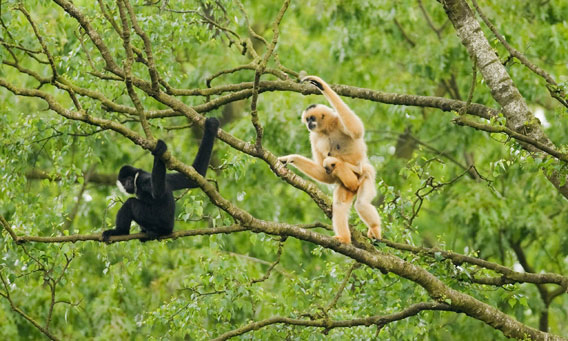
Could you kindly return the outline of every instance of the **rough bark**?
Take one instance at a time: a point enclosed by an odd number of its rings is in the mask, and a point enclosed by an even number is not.
[[[510,129],[527,136],[546,146],[557,149],[549,138],[545,134],[539,121],[530,111],[527,104],[487,39],[467,2],[463,0],[441,0],[444,8],[462,43],[466,48],[471,58],[477,65],[487,85],[490,89],[492,96],[502,107],[502,112],[506,119],[507,125]],[[558,173],[546,174],[549,180],[559,191],[564,197],[568,198],[568,186],[565,182],[565,176]],[[522,143],[523,147],[529,151],[536,152],[535,148],[531,145]]]

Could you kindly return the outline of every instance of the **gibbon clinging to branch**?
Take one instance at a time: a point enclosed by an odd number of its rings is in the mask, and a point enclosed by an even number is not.
[[[348,225],[349,212],[355,195],[357,195],[355,207],[360,217],[369,228],[367,234],[369,238],[381,239],[381,220],[375,208],[371,203],[376,194],[375,183],[375,171],[367,157],[367,149],[364,139],[364,125],[360,119],[323,80],[315,76],[306,76],[301,81],[308,81],[317,87],[322,92],[333,108],[320,104],[308,106],[302,115],[302,120],[310,132],[310,138],[313,160],[296,154],[280,157],[279,160],[285,164],[290,163],[312,178],[323,183],[335,184],[332,221],[336,239],[344,243],[351,243],[351,237]],[[324,167],[324,161],[328,168],[328,172]]]

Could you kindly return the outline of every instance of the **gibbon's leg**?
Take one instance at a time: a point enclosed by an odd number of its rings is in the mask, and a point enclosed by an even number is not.
[[[343,101],[340,96],[331,89],[327,83],[317,76],[306,76],[300,81],[308,81],[318,87],[322,93],[339,115],[341,123],[342,123],[346,131],[354,138],[362,138],[364,131],[364,126],[361,120]]]
[[[295,154],[281,157],[277,159],[284,164],[291,164],[310,177],[318,181],[325,183],[331,184],[336,182],[336,179],[331,175],[326,173],[325,169],[323,167],[312,160],[305,157],[301,155]]]
[[[210,161],[211,156],[215,138],[216,137],[219,125],[219,121],[215,118],[206,118],[205,125],[204,134],[197,154],[192,165],[193,168],[200,174],[205,177]]]
[[[355,193],[359,187],[359,179],[354,172],[350,169],[344,164],[339,164],[332,173],[332,175],[336,176],[347,189]]]
[[[116,229],[107,230],[103,232],[102,237],[104,241],[108,241],[111,236],[118,235],[128,235],[129,233],[132,220],[134,220],[134,216],[133,212],[134,210],[134,206],[141,205],[143,204],[137,199],[135,198],[129,198],[123,205],[119,210],[116,216]]]
[[[206,118],[205,125],[204,134],[197,153],[193,162],[192,167],[201,175],[205,178],[210,161],[215,138],[216,137],[219,125],[219,121],[215,118]],[[167,182],[171,190],[175,190],[189,188],[194,188],[198,187],[198,184],[181,173],[175,173],[171,174],[167,174]]]
[[[333,201],[332,223],[335,234],[334,238],[343,243],[350,244],[351,242],[351,236],[348,223],[349,214],[354,196],[354,193],[350,191],[340,184],[338,184],[334,192]]]
[[[355,205],[356,210],[361,218],[368,227],[367,236],[372,239],[382,239],[381,230],[381,219],[375,207],[370,203],[376,195],[375,182],[375,177],[373,173],[366,172],[368,174],[364,174],[360,184]]]
[[[160,158],[167,149],[166,144],[161,140],[159,140],[156,148],[152,153],[154,157],[153,167],[151,175],[151,189],[152,197],[155,199],[161,198],[166,190],[166,167],[164,161]]]

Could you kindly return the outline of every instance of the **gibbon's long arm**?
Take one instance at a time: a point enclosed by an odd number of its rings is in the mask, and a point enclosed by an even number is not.
[[[310,177],[318,181],[329,184],[332,184],[336,182],[336,179],[331,175],[326,173],[326,172],[322,165],[318,164],[311,159],[305,157],[301,155],[294,154],[278,158],[282,162],[291,164]]]
[[[166,190],[166,167],[164,163],[161,159],[161,156],[163,153],[159,154],[154,154],[154,160],[153,167],[151,175],[151,191],[153,199],[158,199],[163,196]]]
[[[219,123],[216,119],[207,119],[206,121],[204,135],[193,163],[192,166],[199,174],[205,177],[209,165],[215,138],[216,136]],[[197,183],[190,179],[182,173],[173,173],[167,175],[167,181],[169,189],[173,191],[175,190],[198,187]]]
[[[302,79],[302,81],[308,81],[317,86],[338,114],[343,128],[343,132],[355,139],[362,138],[364,134],[364,125],[360,119],[329,86],[327,83],[317,76],[307,76]]]

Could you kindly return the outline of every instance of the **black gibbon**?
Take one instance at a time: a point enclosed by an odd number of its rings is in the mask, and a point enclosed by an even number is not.
[[[321,78],[314,76],[307,76],[301,80],[311,82],[321,91],[333,108],[321,104],[311,105],[303,112],[302,119],[310,133],[310,138],[313,160],[296,154],[280,157],[279,160],[284,163],[290,163],[312,178],[323,183],[336,184],[334,192],[332,224],[335,234],[335,238],[344,243],[351,243],[351,237],[348,225],[349,212],[355,195],[357,195],[355,207],[360,217],[368,227],[367,237],[381,239],[381,221],[376,209],[371,203],[372,199],[376,196],[375,181],[375,171],[367,157],[367,148],[364,138],[364,126],[361,120]]]
[[[131,223],[133,219],[148,236],[142,240],[148,240],[172,233],[174,225],[175,211],[175,203],[172,191],[181,189],[198,187],[196,183],[181,173],[166,174],[166,168],[161,156],[167,151],[167,146],[164,141],[158,140],[156,147],[152,153],[154,157],[152,173],[127,165],[121,168],[118,175],[117,185],[125,194],[135,194],[136,196],[128,199],[119,210],[116,217],[116,228],[104,231],[101,238],[107,242],[111,236],[129,234]],[[214,142],[220,122],[215,118],[207,118],[205,122],[204,135],[192,166],[200,175],[205,176],[208,168]]]

